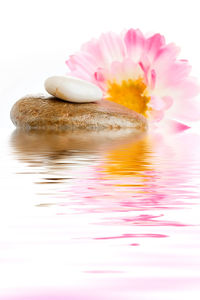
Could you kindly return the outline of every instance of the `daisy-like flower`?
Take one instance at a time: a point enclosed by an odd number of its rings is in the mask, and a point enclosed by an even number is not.
[[[71,56],[66,62],[70,70],[70,75],[89,81],[99,86],[104,91],[104,99],[110,100],[125,106],[143,115],[151,121],[161,121],[163,118],[168,119],[177,120],[181,122],[198,120],[200,116],[198,105],[194,98],[196,97],[200,90],[195,78],[190,76],[191,67],[186,60],[180,60],[176,58],[179,53],[179,48],[173,44],[166,44],[164,37],[158,33],[151,36],[144,36],[140,30],[130,29],[119,35],[111,32],[100,35],[100,39],[93,39],[82,46],[81,51]]]

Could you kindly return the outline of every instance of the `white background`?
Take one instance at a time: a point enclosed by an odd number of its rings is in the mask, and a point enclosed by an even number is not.
[[[0,129],[6,128],[10,133],[14,128],[9,117],[9,112],[13,104],[21,97],[29,93],[37,93],[44,92],[43,82],[47,77],[56,74],[64,74],[68,71],[65,62],[69,55],[78,50],[81,44],[94,37],[98,37],[102,32],[111,31],[121,32],[125,28],[139,28],[144,32],[159,32],[166,37],[167,42],[174,42],[182,48],[181,57],[188,59],[193,67],[193,74],[200,79],[200,0],[74,0],[46,0],[0,0]],[[7,148],[3,149],[3,134],[0,135],[0,147],[2,152],[1,169],[3,170],[0,182],[4,180],[1,196],[1,245],[4,260],[0,270],[0,289],[23,285],[39,286],[40,282],[53,285],[66,285],[66,273],[75,287],[79,286],[82,279],[81,259],[90,265],[95,261],[99,262],[100,252],[105,262],[109,262],[113,258],[112,248],[82,246],[82,256],[77,255],[77,245],[72,246],[67,244],[61,248],[59,243],[55,243],[53,247],[39,245],[42,240],[52,241],[56,237],[61,238],[67,235],[66,227],[71,235],[71,225],[78,237],[80,228],[74,225],[79,222],[87,226],[82,228],[87,232],[89,221],[96,222],[84,214],[80,220],[80,215],[60,219],[60,215],[56,216],[57,205],[50,210],[38,211],[33,205],[35,197],[35,186],[33,182],[36,175],[25,175],[21,177],[14,173],[25,166],[19,161],[10,159]],[[173,276],[182,277],[199,276],[198,262],[199,254],[198,240],[193,240],[198,234],[198,226],[191,229],[191,234],[179,236],[174,235],[172,243],[176,243],[185,246],[185,238],[190,236],[192,241],[191,248],[177,248],[177,261],[181,263],[186,256],[191,263],[191,274],[187,268],[179,268],[176,274],[172,273],[176,267],[170,269],[171,265],[164,264],[163,268],[155,268],[153,260],[152,267],[135,268],[136,276],[146,276],[147,280],[153,276],[167,276],[173,280]],[[152,255],[163,251],[164,256],[175,250],[166,246],[168,239],[160,246],[160,241],[156,240],[153,244],[147,242],[147,247],[143,248],[147,256],[147,261],[151,261]],[[180,295],[175,295],[175,299],[200,299],[195,297],[195,290],[185,291],[182,285]],[[162,294],[162,288],[155,299],[169,299],[174,297],[174,289],[166,294]],[[192,212],[186,214],[188,219],[198,220],[199,208]],[[122,253],[116,252],[113,259],[120,257],[124,261],[124,253],[122,248]],[[4,247],[11,244],[7,242],[13,243],[17,248]],[[67,266],[66,271],[63,267],[62,258]],[[41,263],[42,271],[38,272],[38,267]],[[71,268],[77,263],[78,270]],[[49,231],[45,231],[44,226],[49,227]],[[117,234],[118,227],[113,227]],[[20,263],[24,258],[25,264]],[[50,261],[51,271],[48,269]],[[121,251],[119,246],[116,251]],[[30,235],[30,229],[34,236]],[[133,259],[137,260],[137,254]],[[1,131],[6,134],[6,130]],[[127,254],[127,263],[129,258]],[[72,256],[72,262],[69,261]]]
[[[193,75],[200,77],[200,45],[199,41],[200,35],[199,31],[200,25],[200,4],[199,0],[169,0],[165,1],[159,0],[67,0],[58,0],[54,1],[48,0],[6,0],[0,2],[0,97],[1,102],[0,123],[1,127],[11,127],[13,126],[9,119],[9,111],[14,102],[23,96],[29,93],[37,93],[44,92],[43,83],[46,77],[56,74],[64,74],[68,71],[64,61],[72,54],[79,49],[80,45],[93,37],[98,37],[101,33],[109,30],[119,32],[126,28],[139,28],[144,32],[158,32],[162,34],[166,37],[167,42],[174,42],[182,48],[181,58],[188,59],[193,67]]]

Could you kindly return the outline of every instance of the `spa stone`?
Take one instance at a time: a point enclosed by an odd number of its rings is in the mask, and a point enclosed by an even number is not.
[[[93,130],[131,128],[132,130],[139,131],[145,131],[147,128],[147,121],[143,116],[116,103],[105,100],[94,103],[85,103],[79,104],[62,101],[54,97],[38,96],[28,96],[21,99],[15,103],[11,110],[11,119],[15,126],[19,128],[30,129],[59,130],[80,129]]]
[[[67,101],[78,103],[84,103],[100,101],[102,99],[103,95],[101,89],[97,86],[91,83],[81,79],[75,78],[68,76],[53,76],[48,78],[45,82],[45,88],[48,93],[60,99]]]

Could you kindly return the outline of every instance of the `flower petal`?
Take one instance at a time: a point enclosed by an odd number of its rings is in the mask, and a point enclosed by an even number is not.
[[[117,61],[122,61],[125,56],[125,50],[124,45],[119,35],[111,32],[110,33],[104,34],[101,35],[99,39],[99,47],[101,55],[104,61],[104,66],[109,64],[116,60]]]
[[[163,119],[164,115],[164,112],[161,110],[152,110],[150,114],[150,117],[152,121],[159,122]]]
[[[163,109],[167,110],[172,106],[173,102],[173,98],[168,96],[164,96],[163,98],[162,96],[162,100],[163,100],[165,104],[165,108]]]
[[[158,53],[161,48],[161,47],[165,45],[165,39],[162,35],[158,34],[154,34],[154,35],[147,39],[145,43],[146,52],[148,53],[148,56],[151,61],[153,61],[158,55]]]
[[[169,133],[179,133],[183,131],[187,130],[191,127],[187,125],[177,121],[173,120],[165,120],[163,124],[162,124],[165,131],[167,131]]]
[[[173,109],[170,115],[173,119],[179,120],[183,122],[193,121],[197,121],[200,120],[200,101],[192,99],[185,99],[182,101],[176,102],[176,103],[173,107]],[[170,110],[169,111],[170,113]]]
[[[152,98],[151,96],[150,104],[153,109],[157,111],[159,111],[164,110],[166,105],[165,104],[165,103],[162,98],[157,97],[153,96]]]
[[[126,47],[128,57],[132,59],[133,61],[137,63],[139,62],[141,57],[144,50],[144,47],[145,39],[143,35],[139,29],[135,30],[133,29],[131,29],[127,31],[124,37],[124,40]]]

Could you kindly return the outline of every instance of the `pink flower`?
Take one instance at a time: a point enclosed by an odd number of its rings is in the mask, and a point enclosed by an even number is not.
[[[140,30],[129,29],[121,34],[109,33],[102,34],[99,39],[94,39],[83,45],[80,51],[69,58],[66,62],[72,76],[78,77],[94,83],[100,87],[104,93],[104,99],[116,102],[144,115],[151,121],[159,121],[163,119],[164,115],[168,119],[178,120],[184,122],[198,120],[200,117],[200,111],[194,99],[200,90],[195,79],[189,76],[191,68],[187,61],[176,59],[180,49],[173,44],[166,44],[164,37],[159,34],[155,34],[149,37],[143,35]]]

